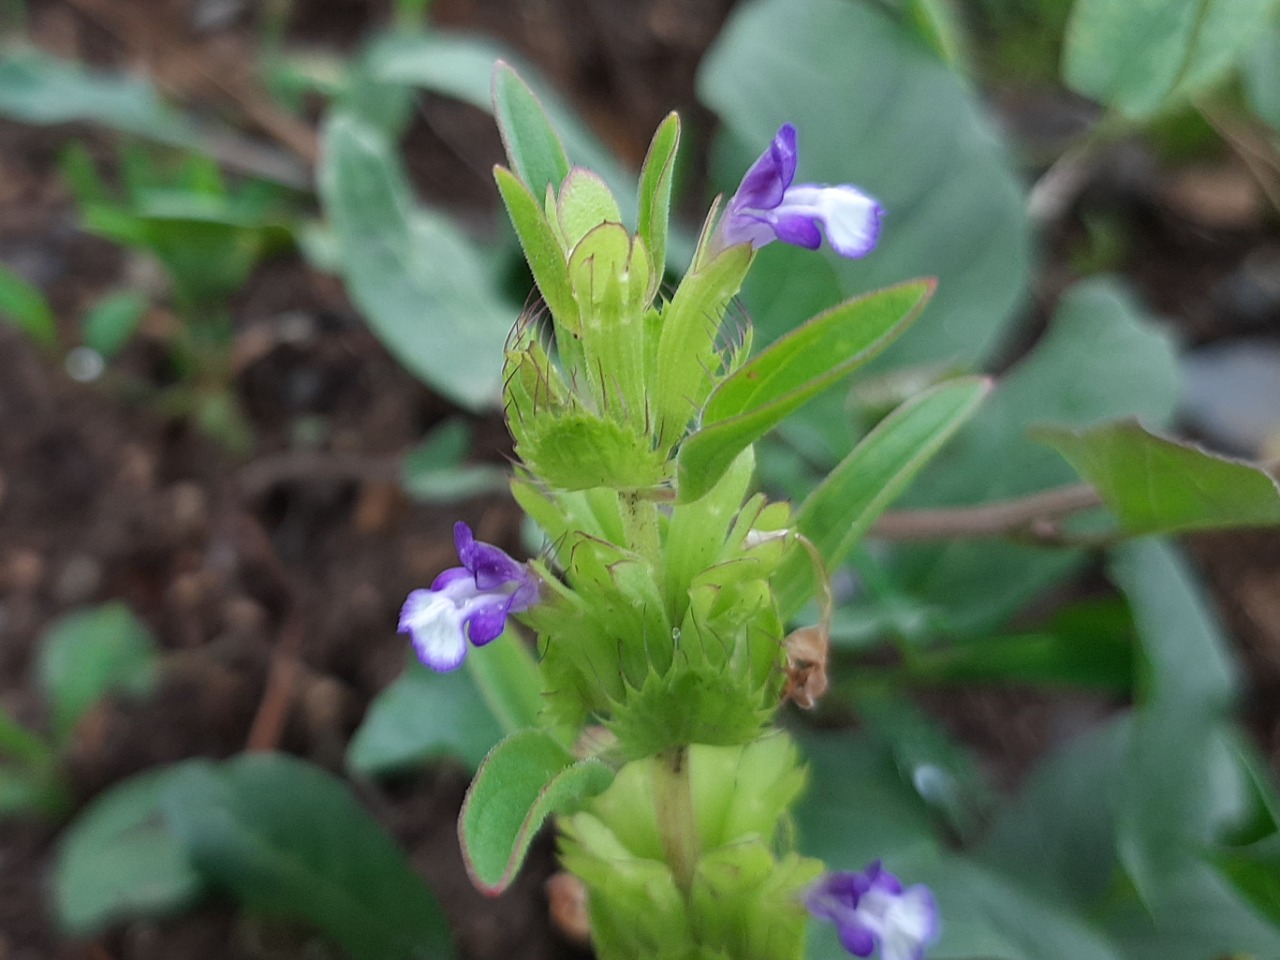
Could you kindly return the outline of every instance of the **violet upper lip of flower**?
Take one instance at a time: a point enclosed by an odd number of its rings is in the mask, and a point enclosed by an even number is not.
[[[502,634],[508,616],[525,611],[539,600],[539,583],[535,574],[497,547],[476,540],[467,523],[459,522],[454,526],[455,544],[462,566],[443,571],[429,588],[411,591],[402,609],[398,630],[409,633],[419,658],[434,671],[445,672],[458,668],[465,658],[468,640],[477,647],[486,644]]]
[[[939,930],[938,910],[932,893],[926,885],[919,884],[904,888],[899,878],[885,869],[877,859],[863,871],[835,872],[824,875],[805,894],[805,905],[814,917],[834,922],[841,943],[852,955],[868,958],[879,947],[880,960],[921,960],[927,946],[937,938]]]
[[[716,250],[748,242],[757,248],[778,239],[787,243],[813,249],[820,247],[824,231],[832,248],[840,255],[849,258],[859,258],[869,253],[876,245],[884,211],[879,203],[852,185],[794,184],[798,153],[796,129],[790,124],[783,124],[769,147],[748,170],[719,223],[712,244]]]

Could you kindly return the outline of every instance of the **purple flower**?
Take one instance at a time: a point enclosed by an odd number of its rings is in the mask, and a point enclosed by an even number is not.
[[[467,523],[457,522],[454,529],[456,549],[463,566],[448,569],[440,574],[429,589],[419,589],[410,593],[402,609],[398,630],[409,633],[419,658],[434,671],[445,672],[458,668],[465,658],[468,639],[478,647],[490,642],[503,632],[508,615],[524,611],[538,601],[537,576],[497,547],[475,540]]]
[[[791,124],[783,124],[767,151],[759,157],[747,172],[717,227],[713,247],[718,249],[749,242],[757,248],[778,239],[790,244],[816,250],[821,244],[820,224],[832,248],[843,257],[854,258],[865,256],[875,247],[884,210],[878,202],[851,185],[793,184],[797,162],[796,130]]]
[[[818,881],[805,893],[805,905],[814,917],[834,922],[841,943],[852,955],[869,958],[878,946],[881,960],[921,960],[926,947],[936,939],[939,928],[937,907],[933,895],[927,886],[920,884],[905,888],[895,875],[884,869],[878,859],[861,872],[831,872]]]

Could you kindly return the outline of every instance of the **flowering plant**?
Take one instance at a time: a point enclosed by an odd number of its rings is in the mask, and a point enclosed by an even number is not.
[[[400,622],[424,662],[437,671],[459,667],[470,644],[487,645],[513,617],[537,633],[542,711],[539,728],[516,732],[489,754],[472,785],[459,828],[469,869],[478,887],[497,894],[512,880],[533,829],[550,813],[558,817],[562,863],[585,889],[591,936],[602,957],[702,956],[796,958],[803,950],[807,914],[835,922],[842,944],[854,955],[917,960],[938,932],[937,913],[927,888],[906,887],[877,863],[861,873],[832,873],[793,850],[788,812],[806,782],[800,754],[773,718],[787,700],[811,708],[824,690],[829,604],[825,570],[852,547],[819,535],[808,512],[751,492],[755,442],[790,413],[878,352],[914,318],[932,292],[928,281],[907,284],[841,303],[752,358],[750,327],[726,330],[725,315],[761,247],[776,240],[814,249],[825,239],[841,257],[862,257],[874,249],[884,210],[854,186],[797,184],[797,130],[784,124],[722,210],[712,208],[684,279],[668,297],[660,294],[666,255],[671,178],[680,127],[674,114],[659,127],[640,177],[638,229],[629,232],[609,187],[592,172],[571,166],[537,102],[513,71],[500,65],[495,81],[499,120],[512,165],[494,173],[544,303],[547,323],[534,313],[517,325],[506,354],[504,400],[519,461],[513,494],[547,537],[541,558],[522,566],[459,523],[455,531],[460,564],[407,598]],[[963,378],[934,388],[927,441],[934,447],[973,411],[987,387],[979,378]],[[831,475],[836,489],[846,489],[868,465],[854,456]],[[789,634],[786,626],[816,597],[815,619]],[[883,503],[852,502],[863,529]],[[887,428],[918,423],[910,405]],[[903,484],[913,468],[903,466],[890,484]]]

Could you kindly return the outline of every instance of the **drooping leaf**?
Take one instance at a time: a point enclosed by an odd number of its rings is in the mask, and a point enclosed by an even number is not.
[[[401,363],[433,387],[469,409],[492,407],[498,403],[503,347],[517,311],[496,293],[484,252],[442,216],[416,207],[391,145],[381,135],[350,117],[336,116],[326,126],[320,180],[321,197],[335,229],[343,273],[351,293],[377,335]]]
[[[154,686],[158,661],[155,644],[149,631],[122,602],[113,602],[62,617],[42,638],[38,651],[36,667],[39,682],[50,705],[55,733],[60,738],[66,738],[83,715],[104,696],[119,693],[138,696],[147,694]]]
[[[469,874],[479,888],[496,896],[512,882],[539,827],[553,813],[570,811],[583,801],[605,790],[613,779],[613,770],[598,760],[575,761],[573,755],[551,735],[541,730],[525,730],[509,736],[489,754],[469,789],[461,817],[459,831]]]
[[[194,902],[205,891],[205,883],[186,856],[185,849],[168,827],[162,812],[163,792],[201,762],[188,761],[181,764],[141,774],[119,783],[93,801],[60,837],[53,877],[54,906],[60,926],[74,936],[87,936],[117,922],[138,917],[156,918],[170,915]]]
[[[1085,479],[1095,487],[1117,517],[1123,533],[1136,535],[1173,533],[1199,529],[1280,524],[1280,485],[1262,469],[1149,433],[1134,421],[1105,424],[1082,432],[1050,427],[1034,431],[1032,435],[1060,452]]]
[[[166,787],[162,801],[166,820],[200,874],[255,910],[308,921],[342,947],[355,960],[437,960],[454,956],[445,921],[437,902],[388,835],[356,801],[342,783],[316,767],[280,754],[248,754],[220,764],[194,763]]]
[[[930,281],[915,281],[850,300],[816,317],[772,345],[736,371],[715,389],[702,412],[702,427],[682,444],[678,464],[681,500],[693,501],[710,489],[740,452],[808,401],[879,353],[917,317],[934,289]]]
[[[913,399],[885,418],[803,502],[796,516],[797,529],[813,542],[830,570],[839,566],[869,527],[945,443],[975,413],[990,388],[990,382],[979,378],[962,378],[939,385]],[[806,558],[794,557],[775,578],[775,588],[784,617],[793,616],[805,600],[805,586],[809,581]]]

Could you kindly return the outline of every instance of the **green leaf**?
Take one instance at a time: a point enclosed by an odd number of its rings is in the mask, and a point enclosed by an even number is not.
[[[54,908],[60,925],[70,936],[90,936],[119,921],[140,917],[170,916],[197,900],[204,891],[204,883],[164,820],[160,803],[167,788],[201,765],[201,761],[188,761],[178,765],[137,775],[118,784],[94,800],[60,837],[53,877]]]
[[[878,517],[908,485],[957,430],[974,415],[991,388],[990,381],[980,378],[962,378],[935,386],[899,407],[872,430],[801,505],[796,516],[796,528],[813,542],[831,571],[838,567]],[[795,555],[775,578],[775,588],[784,618],[792,618],[807,599],[807,586],[812,582],[807,556]]]
[[[781,124],[791,122],[799,129],[799,182],[854,183],[880,201],[887,212],[878,248],[864,260],[845,261],[777,243],[762,249],[742,296],[760,337],[767,342],[785,333],[811,313],[846,297],[920,276],[937,276],[939,287],[931,310],[872,367],[940,362],[972,365],[993,350],[1025,291],[1031,254],[1023,188],[973,91],[880,4],[827,0],[757,0],[738,5],[700,66],[697,92],[725,123],[713,170],[718,188],[732,193],[749,164],[765,149]]]
[[[161,102],[152,86],[144,80],[118,73],[90,70],[78,64],[29,50],[0,56],[0,113],[12,119],[34,124],[51,124],[81,121],[103,124],[118,130],[174,145],[189,145],[196,140],[195,131],[184,119]]]
[[[1125,290],[1113,281],[1095,278],[1068,289],[1038,346],[1006,374],[978,414],[960,431],[899,502],[902,507],[936,507],[995,502],[1074,481],[1074,472],[1059,456],[1024,436],[1030,427],[1048,422],[1077,428],[1116,416],[1135,415],[1156,425],[1167,420],[1176,402],[1179,381],[1174,348],[1168,334],[1149,320]],[[972,636],[999,628],[1009,615],[1084,562],[1083,552],[1035,548],[1001,542],[962,540],[939,545],[903,547],[893,550],[889,570],[898,589],[934,611],[935,628],[953,635]]]
[[[155,684],[158,660],[154,642],[149,631],[122,602],[114,602],[65,616],[56,622],[41,639],[36,662],[38,679],[51,708],[55,733],[60,740],[65,740],[85,713],[103,697],[118,693],[139,696],[149,693]]]
[[[720,384],[709,398],[702,414],[702,428],[683,443],[678,461],[680,500],[693,501],[710,489],[737,455],[809,400],[868,361],[915,319],[933,291],[932,281],[915,281],[847,301],[816,317],[763,351]]]
[[[516,173],[536,197],[544,195],[548,185],[557,191],[569,172],[570,166],[565,150],[550,120],[533,92],[514,69],[506,63],[499,62],[493,70],[493,96],[494,112],[508,157]]]
[[[1263,469],[1151,434],[1134,421],[1106,424],[1084,431],[1044,428],[1032,432],[1032,436],[1057,450],[1098,491],[1119,520],[1123,533],[1136,535],[1180,532],[1201,529],[1280,524],[1280,486]]]
[[[677,113],[671,113],[662,121],[654,135],[641,171],[638,200],[639,210],[637,233],[652,257],[655,269],[660,274],[666,261],[666,250],[674,166],[680,137],[680,122]]]
[[[503,734],[507,735],[536,726],[543,708],[542,678],[539,666],[529,645],[513,630],[487,645],[482,655],[467,657],[465,668]]]
[[[494,896],[511,884],[539,827],[549,814],[570,812],[583,801],[607,789],[615,774],[609,767],[597,760],[575,761],[573,755],[551,735],[541,730],[525,730],[509,736],[488,755],[470,788],[462,811],[459,831],[468,871],[477,887]]]
[[[1076,0],[1067,30],[1063,64],[1066,83],[1078,92],[1111,105],[1132,118],[1143,119],[1169,107],[1172,101],[1188,99],[1225,76],[1268,24],[1276,0],[1163,0],[1157,3],[1135,3],[1128,0]]]
[[[334,225],[344,276],[351,294],[379,338],[406,368],[462,406],[478,410],[498,403],[504,344],[517,311],[497,294],[485,252],[470,241],[445,217],[416,208],[391,144],[383,136],[350,117],[336,116],[325,127],[323,159],[319,175],[322,202]]]
[[[469,673],[461,670],[446,674],[435,673],[411,656],[402,675],[375,698],[350,743],[346,757],[347,768],[360,775],[378,777],[417,767],[438,756],[455,757],[474,769],[504,734]]]
[[[540,293],[557,322],[574,333],[579,330],[578,308],[569,280],[566,254],[540,204],[521,181],[504,167],[494,167],[495,180]]]
[[[433,896],[385,831],[334,777],[300,760],[277,754],[248,754],[220,764],[193,763],[165,789],[163,804],[166,820],[200,873],[254,910],[307,920],[357,960],[404,960],[409,957],[436,960],[453,956],[444,917]]]
[[[1246,101],[1255,114],[1269,124],[1273,130],[1280,131],[1280,25],[1273,20],[1261,32],[1242,66],[1242,84]]]
[[[0,320],[9,322],[33,341],[44,347],[57,346],[57,329],[52,310],[42,293],[34,286],[0,263]]]
[[[147,297],[132,291],[121,291],[103,298],[94,305],[83,320],[83,343],[105,358],[109,360],[119,352],[132,336],[148,307]]]

